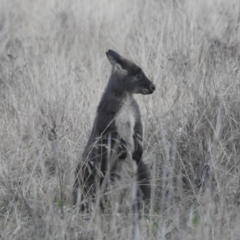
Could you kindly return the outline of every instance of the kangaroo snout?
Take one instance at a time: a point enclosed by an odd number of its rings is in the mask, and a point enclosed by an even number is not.
[[[151,85],[150,86],[150,94],[152,94],[155,90],[156,88],[154,84],[153,84]]]
[[[154,84],[148,79],[147,80],[146,78],[145,83],[144,85],[146,86],[142,86],[142,90],[139,92],[144,95],[152,94],[155,90],[156,88]]]

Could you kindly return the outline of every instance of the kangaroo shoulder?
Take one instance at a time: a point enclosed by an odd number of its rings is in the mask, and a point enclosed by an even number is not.
[[[104,130],[105,133],[107,128],[108,130],[109,131],[114,131],[114,120],[121,107],[121,104],[118,99],[117,99],[113,97],[104,97],[101,101],[98,107],[96,119],[96,127],[101,134]]]
[[[106,97],[102,99],[98,107],[98,114],[114,115],[118,112],[121,107],[121,101],[119,99],[112,97]]]

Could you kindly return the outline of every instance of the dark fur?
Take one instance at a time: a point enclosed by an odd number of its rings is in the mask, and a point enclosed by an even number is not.
[[[106,54],[113,67],[111,76],[107,86],[98,107],[96,116],[91,134],[82,156],[83,161],[77,166],[75,173],[75,180],[73,194],[73,202],[75,206],[81,200],[81,209],[84,210],[85,208],[84,200],[90,197],[93,202],[94,197],[99,189],[104,189],[109,181],[113,182],[115,178],[120,177],[115,166],[117,161],[125,161],[130,151],[132,161],[137,162],[137,167],[138,199],[141,195],[144,200],[149,200],[151,196],[151,192],[149,174],[147,166],[142,160],[143,149],[142,144],[143,132],[139,107],[132,95],[136,93],[147,94],[151,94],[155,89],[153,83],[149,80],[138,66],[111,50],[109,50]],[[116,123],[116,119],[123,106],[124,102],[128,97],[130,111],[133,111],[134,121],[134,125],[132,137],[132,141],[134,145],[133,150],[129,150],[131,147],[131,140],[121,138]],[[81,192],[81,199],[78,199],[79,192]],[[131,123],[126,122],[126,126],[131,125]],[[121,121],[119,119],[121,127]],[[115,157],[113,160],[113,154]]]

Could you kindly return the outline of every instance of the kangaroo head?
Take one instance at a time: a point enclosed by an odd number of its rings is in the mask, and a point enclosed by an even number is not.
[[[108,50],[106,53],[108,59],[112,66],[112,74],[116,76],[117,78],[119,88],[120,87],[120,85],[124,92],[134,93],[147,94],[151,94],[153,93],[155,89],[155,85],[148,79],[142,70],[142,69],[132,62],[124,58],[117,53],[112,50]]]

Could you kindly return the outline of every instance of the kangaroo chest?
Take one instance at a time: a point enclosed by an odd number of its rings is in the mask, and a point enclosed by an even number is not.
[[[129,97],[127,97],[123,102],[121,107],[119,111],[116,116],[115,122],[117,129],[118,135],[123,139],[126,141],[128,150],[131,152],[133,152],[134,148],[133,133],[134,135],[134,128],[136,121],[136,111],[133,105],[133,99]]]

